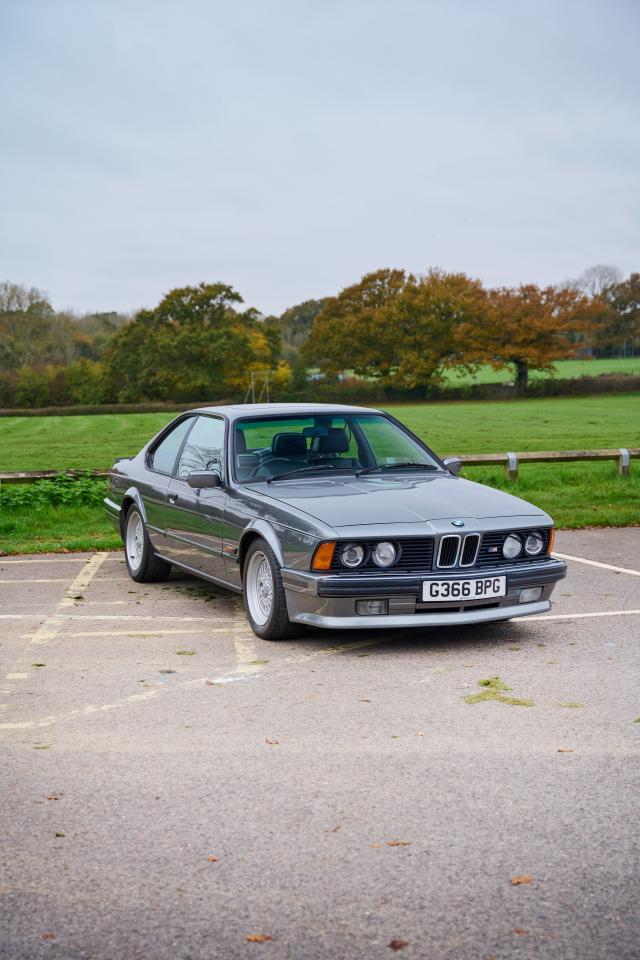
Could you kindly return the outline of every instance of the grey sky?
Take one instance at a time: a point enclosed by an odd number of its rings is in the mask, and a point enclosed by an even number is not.
[[[595,262],[614,263],[627,272],[640,269],[640,135],[638,67],[640,4],[636,1],[492,0],[291,0],[171,0],[0,0],[0,83],[1,177],[0,278],[43,287],[58,308],[127,310],[154,304],[173,286],[219,280],[235,285],[248,304],[274,313],[303,299],[329,294],[380,266],[401,266],[421,273],[432,266],[465,271],[491,284],[562,281]]]

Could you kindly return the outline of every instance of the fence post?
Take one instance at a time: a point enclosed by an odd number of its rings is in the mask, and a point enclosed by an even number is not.
[[[620,448],[618,462],[618,474],[622,477],[628,477],[630,469],[630,456],[628,448]]]
[[[505,465],[505,470],[506,478],[511,481],[518,481],[518,459],[516,453],[512,452],[507,452],[507,461]]]

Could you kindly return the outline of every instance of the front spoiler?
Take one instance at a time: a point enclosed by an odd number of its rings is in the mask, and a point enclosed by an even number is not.
[[[296,613],[291,619],[297,622],[311,626],[333,629],[394,628],[467,625],[504,620],[548,612],[551,608],[551,601],[545,600],[534,603],[474,610],[470,608],[462,612],[446,612],[369,616],[328,616],[305,612]]]

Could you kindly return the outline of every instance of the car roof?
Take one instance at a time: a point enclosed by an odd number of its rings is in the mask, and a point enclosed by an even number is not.
[[[212,413],[221,414],[232,420],[253,416],[267,416],[271,414],[275,416],[290,415],[319,414],[372,413],[381,412],[373,408],[337,404],[311,403],[257,403],[253,404],[233,404],[217,406],[205,406],[189,411],[191,413]]]

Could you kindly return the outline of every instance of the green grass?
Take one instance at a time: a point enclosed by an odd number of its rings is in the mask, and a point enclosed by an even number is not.
[[[387,406],[390,411],[425,440],[441,455],[490,452],[631,447],[640,447],[640,393],[605,396]],[[167,413],[66,417],[0,418],[0,470],[15,471],[21,470],[108,467],[116,457],[135,454],[156,431],[173,417]],[[521,465],[519,482],[509,483],[500,467],[473,467],[465,469],[465,477],[508,490],[550,512],[559,527],[574,528],[593,526],[640,524],[640,462],[633,461],[629,480],[617,478],[614,463],[543,464]],[[0,552],[23,552],[107,548],[119,545],[120,540],[104,518],[100,507],[70,505],[2,508],[0,494]]]
[[[636,375],[640,375],[640,357],[620,359],[622,358],[583,360],[579,359],[558,361],[552,373],[537,371],[532,371],[530,375],[531,379],[545,379],[551,377],[562,379],[576,378],[584,376],[596,376],[609,373],[624,373]],[[453,386],[469,383],[496,383],[511,382],[513,378],[513,371],[510,367],[502,370],[495,370],[490,366],[481,366],[475,374],[469,374],[461,370],[453,369],[447,372],[444,379],[447,384]]]

